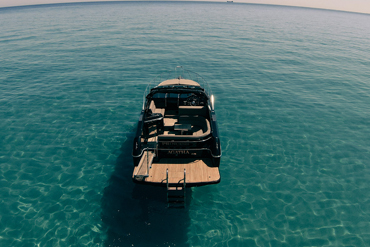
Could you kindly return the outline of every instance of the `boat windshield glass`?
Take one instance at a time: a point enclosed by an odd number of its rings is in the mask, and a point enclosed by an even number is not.
[[[206,105],[207,103],[207,98],[205,94],[203,93],[194,93],[190,92],[178,93],[164,93],[160,92],[162,93],[155,93],[150,97],[152,98],[148,98],[149,102],[148,101],[149,105],[153,101],[156,107],[162,108],[167,107],[172,108],[170,107],[189,106],[195,106]]]
[[[162,99],[166,98],[166,93],[157,93],[153,95],[152,98],[155,99],[161,99],[162,97]]]

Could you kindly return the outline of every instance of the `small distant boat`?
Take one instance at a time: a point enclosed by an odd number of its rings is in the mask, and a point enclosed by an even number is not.
[[[233,1],[227,1],[227,3],[233,3]]]
[[[193,72],[178,67],[173,71],[164,76],[162,75],[153,81],[155,85],[152,89],[149,84],[144,94],[144,98],[142,110],[139,119],[136,134],[133,145],[134,170],[132,176],[134,183],[163,186],[167,186],[168,190],[172,188],[176,190],[187,187],[200,186],[219,183],[220,179],[219,169],[221,154],[221,149],[219,135],[214,108],[214,97],[210,92],[209,86],[202,77]]]

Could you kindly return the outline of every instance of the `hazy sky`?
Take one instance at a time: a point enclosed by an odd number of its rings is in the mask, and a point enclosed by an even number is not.
[[[256,3],[267,4],[298,6],[318,8],[340,10],[356,12],[365,13],[370,13],[370,0],[234,0],[234,2]],[[41,4],[52,3],[79,2],[84,2],[103,1],[101,0],[0,0],[0,7],[16,6],[23,5]],[[215,1],[226,2],[226,0],[212,0]]]

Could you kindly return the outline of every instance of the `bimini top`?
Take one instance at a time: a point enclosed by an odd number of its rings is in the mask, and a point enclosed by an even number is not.
[[[180,78],[176,79],[174,79],[166,80],[160,83],[158,86],[162,86],[179,85],[184,85],[195,86],[200,87],[200,84],[192,80]]]

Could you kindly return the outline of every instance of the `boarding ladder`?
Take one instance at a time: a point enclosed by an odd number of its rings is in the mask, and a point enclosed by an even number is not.
[[[139,163],[135,175],[134,173],[134,178],[140,181],[145,180],[145,178],[149,176],[149,170],[151,169],[154,158],[158,155],[158,136],[153,136],[155,137],[150,138],[147,143],[142,156]]]
[[[171,184],[170,181],[168,168],[166,171],[167,197],[167,203],[168,207],[184,207],[185,209],[186,199],[186,189],[185,191],[186,185],[186,169],[184,169],[183,179],[181,179],[176,182],[171,181]]]

